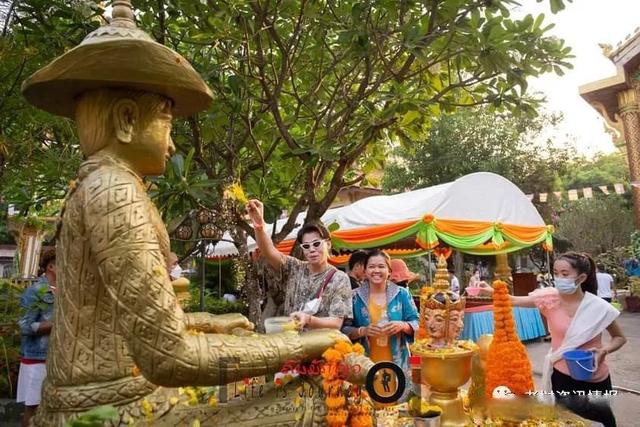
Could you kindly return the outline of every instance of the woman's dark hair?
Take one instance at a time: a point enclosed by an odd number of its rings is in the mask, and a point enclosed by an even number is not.
[[[568,252],[559,256],[556,260],[562,260],[568,262],[574,270],[575,269],[580,274],[584,273],[588,276],[581,286],[583,292],[589,292],[597,296],[597,287],[596,266],[595,262],[587,253]]]
[[[364,261],[364,265],[366,269],[369,259],[376,256],[381,256],[384,258],[387,265],[390,271],[391,271],[391,259],[389,255],[385,252],[379,249],[375,249],[370,251],[369,251],[365,260]]]

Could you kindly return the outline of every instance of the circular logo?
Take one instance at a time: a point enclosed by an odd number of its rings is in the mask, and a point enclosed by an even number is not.
[[[392,403],[397,401],[402,395],[406,386],[406,379],[403,370],[394,362],[377,362],[369,371],[366,378],[365,388],[373,400],[379,403]]]

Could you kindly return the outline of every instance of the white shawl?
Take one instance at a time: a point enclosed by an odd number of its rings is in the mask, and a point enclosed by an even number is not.
[[[567,351],[577,349],[582,345],[593,339],[604,331],[620,314],[611,304],[589,292],[586,292],[560,346],[554,352],[551,348],[546,356],[543,368],[542,387],[543,394],[549,395],[552,391],[551,376],[553,369],[553,365],[563,357],[563,353]]]

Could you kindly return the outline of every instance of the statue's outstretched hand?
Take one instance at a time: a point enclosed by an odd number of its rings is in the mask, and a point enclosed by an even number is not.
[[[254,330],[254,324],[248,320],[245,316],[239,313],[230,313],[219,315],[215,315],[208,313],[188,313],[186,316],[188,329],[195,330],[206,333],[212,333],[231,334],[234,330],[241,329],[252,331]]]

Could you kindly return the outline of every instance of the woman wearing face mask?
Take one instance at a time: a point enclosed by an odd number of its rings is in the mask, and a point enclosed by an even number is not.
[[[365,270],[366,278],[361,286],[354,291],[353,300],[353,318],[346,322],[343,331],[354,341],[358,341],[365,347],[366,353],[374,362],[387,361],[392,361],[408,372],[409,367],[409,355],[408,344],[413,343],[414,332],[418,327],[418,315],[416,307],[409,291],[389,281],[391,270],[391,261],[388,255],[380,250],[375,250],[369,253],[365,261]]]
[[[545,362],[543,373],[543,390],[552,390],[558,403],[582,417],[602,423],[607,427],[616,425],[615,418],[608,404],[603,401],[599,402],[588,399],[588,395],[598,395],[609,394],[612,389],[610,374],[605,360],[607,355],[619,349],[627,342],[616,320],[619,312],[605,301],[597,297],[597,284],[595,263],[588,255],[570,252],[560,256],[554,263],[554,288],[537,289],[525,297],[511,297],[514,305],[522,307],[538,307],[547,320],[551,337],[551,348]],[[564,352],[575,349],[592,350],[597,364],[597,368],[590,381],[580,381],[572,378],[563,356]],[[607,344],[603,344],[602,333],[606,329],[612,338]]]

